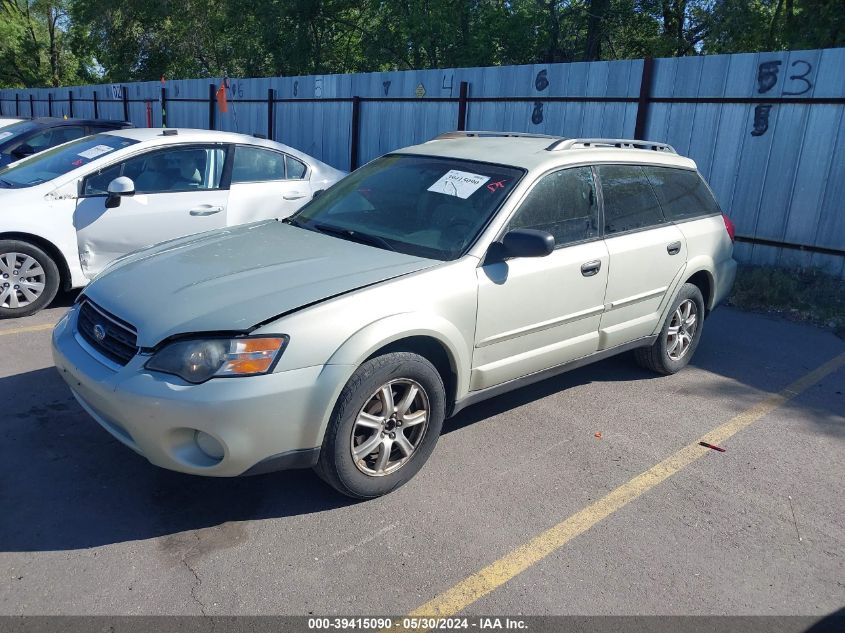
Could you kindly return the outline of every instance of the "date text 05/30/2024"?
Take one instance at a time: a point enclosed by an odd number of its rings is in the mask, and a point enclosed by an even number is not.
[[[340,617],[326,618],[308,618],[308,630],[353,630],[358,629],[384,631],[443,630],[460,629],[467,630],[471,629],[486,630],[522,630],[527,629],[527,623],[521,619],[505,617],[447,618],[421,617],[408,617],[397,619],[382,617],[354,617],[344,618]]]

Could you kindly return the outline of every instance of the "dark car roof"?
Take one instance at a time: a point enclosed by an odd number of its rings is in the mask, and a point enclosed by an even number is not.
[[[55,127],[69,125],[85,125],[103,127],[110,127],[115,129],[130,128],[135,126],[131,122],[124,121],[105,119],[64,118],[58,117],[35,117],[30,121],[48,127]]]

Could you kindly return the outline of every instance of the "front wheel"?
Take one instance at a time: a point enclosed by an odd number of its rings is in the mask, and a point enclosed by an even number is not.
[[[48,305],[57,294],[60,283],[60,274],[57,266],[51,257],[38,247],[30,243],[16,240],[0,240],[0,318],[12,318],[32,315]]]
[[[414,353],[396,352],[373,358],[359,367],[346,384],[338,399],[327,429],[316,470],[323,479],[341,493],[354,498],[366,499],[386,494],[407,482],[418,472],[431,454],[439,437],[445,415],[445,390],[440,375],[428,360]]]
[[[686,366],[691,359],[700,341],[705,311],[703,297],[698,287],[693,284],[686,283],[681,288],[670,310],[663,327],[656,341],[649,347],[635,350],[635,359],[643,367],[664,375],[674,374]]]

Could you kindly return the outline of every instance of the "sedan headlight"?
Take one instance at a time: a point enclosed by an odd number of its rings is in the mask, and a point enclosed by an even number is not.
[[[191,383],[198,384],[206,381],[213,377],[228,377],[251,376],[269,373],[282,353],[288,339],[283,337],[249,337],[226,339],[197,339],[176,341],[169,344],[158,352],[146,363],[145,367],[151,370],[176,375]]]

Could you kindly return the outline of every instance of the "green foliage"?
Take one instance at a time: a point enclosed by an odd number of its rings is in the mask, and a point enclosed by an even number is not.
[[[744,309],[777,313],[793,319],[807,321],[832,328],[845,327],[845,280],[834,278],[817,269],[789,270],[771,267],[744,266],[739,269],[730,300],[731,304]]]
[[[0,86],[58,85],[95,80],[119,82],[167,77],[287,75],[612,59],[837,46],[845,45],[845,15],[841,0],[511,0],[131,0],[0,0]]]
[[[53,86],[74,83],[88,78],[84,65],[69,45],[67,8],[69,0],[50,2],[46,0],[0,0],[0,86],[23,87],[46,85]]]

